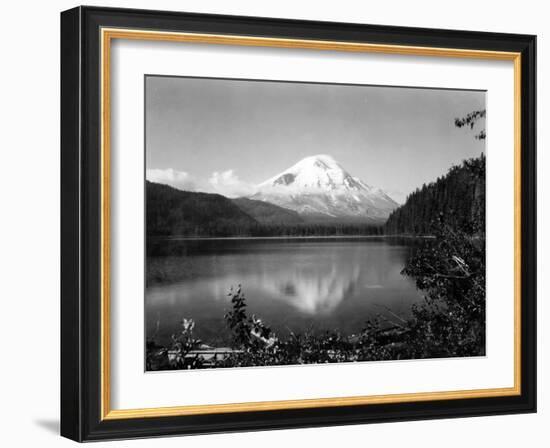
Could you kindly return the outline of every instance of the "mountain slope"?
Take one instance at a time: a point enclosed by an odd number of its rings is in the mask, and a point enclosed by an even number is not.
[[[304,222],[303,218],[296,212],[267,202],[245,198],[237,198],[232,200],[240,209],[253,218],[261,224],[278,225],[290,225],[299,224]]]
[[[418,189],[409,195],[405,203],[391,214],[385,225],[385,232],[391,234],[432,234],[440,223],[447,225],[454,229],[461,230],[467,233],[479,234],[485,232],[485,157],[482,153],[480,157],[464,161],[461,166],[453,166],[446,174],[435,181]]]
[[[399,205],[382,190],[371,186],[359,179],[350,175],[338,162],[328,155],[316,155],[304,159],[288,169],[258,185],[258,192],[250,197],[251,199],[269,202],[288,209],[293,210],[304,216],[316,216],[322,218],[345,219],[384,220]]]
[[[182,191],[169,186],[146,181],[146,219],[148,236],[227,236],[248,235],[251,228],[258,226],[258,222],[246,213],[229,199],[217,194],[201,193]]]

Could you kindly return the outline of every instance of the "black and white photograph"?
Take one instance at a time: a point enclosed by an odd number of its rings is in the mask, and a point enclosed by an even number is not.
[[[147,371],[211,368],[268,366],[485,356],[485,189],[486,93],[482,91],[386,86],[158,76],[145,76],[145,106],[146,208],[145,362]]]
[[[29,133],[28,104],[15,94],[13,113],[27,119],[16,130],[8,155],[21,158],[6,169],[16,210],[5,221],[19,228],[5,233],[14,250],[6,258],[15,271],[8,283],[7,301],[20,307],[7,313],[7,332],[24,338],[7,359],[21,380],[7,406],[20,416],[26,406],[36,413],[35,427],[53,426],[45,419],[59,411],[58,430],[63,437],[80,442],[155,438],[155,443],[178,443],[176,436],[209,436],[222,445],[299,445],[304,442],[332,446],[348,439],[409,446],[414,439],[431,448],[451,439],[455,446],[489,444],[506,446],[540,439],[545,415],[536,404],[546,398],[539,387],[541,360],[540,304],[546,276],[539,260],[546,240],[536,232],[545,216],[541,200],[547,177],[537,154],[538,73],[542,19],[526,5],[497,14],[477,3],[429,15],[400,0],[384,16],[378,3],[365,8],[334,4],[329,14],[294,3],[290,9],[259,7],[191,7],[186,12],[161,5],[155,10],[80,5],[63,11],[52,26],[59,82],[49,89],[42,76],[22,77],[24,89],[8,89],[8,94],[39,88],[61,112],[43,114]],[[21,52],[23,67],[41,62],[48,28],[41,25],[36,46]],[[31,434],[28,419],[11,418],[14,436]],[[23,360],[38,343],[34,364],[43,367],[40,381]],[[46,276],[55,286],[60,308],[44,298]],[[46,210],[57,214],[52,231],[42,227]],[[60,158],[45,151],[59,143]],[[34,148],[35,160],[16,145]],[[56,274],[50,255],[60,255]],[[388,422],[401,429],[388,436]],[[30,276],[29,261],[39,268]]]

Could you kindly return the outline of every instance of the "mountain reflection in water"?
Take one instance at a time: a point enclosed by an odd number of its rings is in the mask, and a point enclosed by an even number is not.
[[[352,294],[360,275],[361,269],[358,265],[344,270],[334,262],[330,265],[310,267],[290,267],[271,274],[264,271],[262,278],[251,276],[244,283],[263,290],[264,294],[271,295],[274,299],[283,301],[291,305],[301,312],[310,315],[329,314],[347,297]]]
[[[421,296],[411,280],[399,274],[414,245],[401,241],[370,239],[287,240],[217,240],[187,241],[184,252],[176,256],[154,257],[147,259],[147,270],[172,274],[146,288],[146,319],[148,336],[152,335],[159,323],[158,339],[166,341],[175,330],[182,317],[193,318],[196,322],[196,332],[204,342],[212,344],[227,342],[229,336],[223,317],[230,308],[229,288],[241,284],[247,300],[248,312],[260,317],[278,333],[331,330],[352,334],[361,330],[366,320],[387,309],[403,315],[407,315],[411,304],[420,300]]]

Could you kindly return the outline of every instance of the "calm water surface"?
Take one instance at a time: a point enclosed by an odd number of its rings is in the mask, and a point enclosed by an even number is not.
[[[248,304],[248,312],[259,317],[281,336],[293,332],[336,330],[345,335],[354,334],[362,329],[366,320],[380,314],[390,317],[392,312],[407,317],[412,304],[422,299],[412,280],[400,274],[407,259],[422,242],[408,238],[373,238],[263,239],[167,240],[156,243],[155,253],[167,254],[160,256],[149,256],[147,260],[147,284],[145,297],[147,337],[154,336],[159,342],[167,343],[171,334],[177,331],[182,317],[195,319],[195,332],[206,344],[217,345],[227,344],[229,336],[223,316],[231,308],[228,290],[241,284]]]

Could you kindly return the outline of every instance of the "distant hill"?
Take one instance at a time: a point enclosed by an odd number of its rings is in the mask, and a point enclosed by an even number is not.
[[[146,219],[148,236],[230,236],[249,235],[252,228],[258,226],[258,222],[246,213],[231,200],[221,195],[215,194],[182,191],[169,186],[146,181]]]
[[[238,206],[243,211],[261,224],[278,225],[292,225],[299,224],[304,222],[303,218],[296,212],[288,209],[283,208],[265,201],[254,200],[242,197],[242,198],[233,199],[232,202]]]
[[[389,234],[431,234],[440,222],[452,228],[473,234],[485,232],[485,157],[482,153],[480,157],[467,160],[458,166],[453,166],[446,175],[429,184],[423,186],[409,195],[405,203],[391,213],[385,225],[385,232]]]

